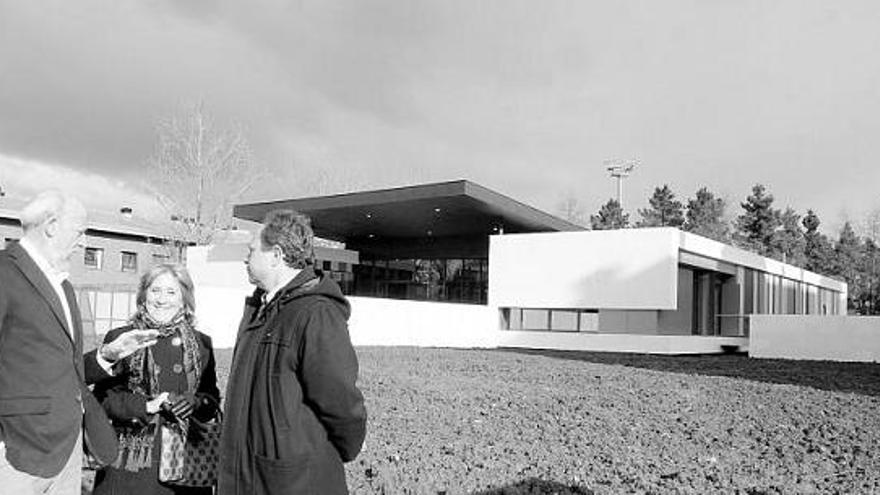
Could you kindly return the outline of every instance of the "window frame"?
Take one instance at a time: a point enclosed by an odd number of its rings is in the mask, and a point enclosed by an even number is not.
[[[96,247],[85,247],[83,253],[83,264],[87,269],[96,270],[102,270],[104,263],[104,248]],[[96,256],[95,257],[95,263],[91,265],[88,261],[90,252],[94,252]]]
[[[121,251],[120,266],[120,271],[125,272],[131,272],[136,273],[138,270],[138,253],[131,251]],[[127,256],[133,261],[132,266],[127,266],[126,261]]]

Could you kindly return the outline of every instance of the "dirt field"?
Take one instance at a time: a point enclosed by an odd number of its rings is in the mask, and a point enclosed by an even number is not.
[[[880,365],[754,360],[741,356],[666,357],[602,353],[394,348],[359,348],[361,383],[370,416],[367,441],[362,456],[347,466],[350,489],[355,494],[497,494],[736,493],[880,493]],[[229,351],[218,351],[221,381],[225,381]]]

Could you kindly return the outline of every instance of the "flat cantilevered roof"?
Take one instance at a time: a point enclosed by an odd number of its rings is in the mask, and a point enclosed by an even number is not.
[[[369,240],[379,240],[431,238],[460,238],[487,237],[500,232],[515,233],[585,230],[579,226],[466,180],[453,181],[387,189],[238,205],[234,209],[234,215],[241,219],[261,221],[265,214],[273,209],[286,208],[297,210],[310,216],[315,233],[320,237],[355,244]]]

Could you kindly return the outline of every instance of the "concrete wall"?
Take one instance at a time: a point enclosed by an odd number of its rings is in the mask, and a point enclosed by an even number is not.
[[[541,234],[510,234],[491,236],[489,254],[490,264],[489,305],[499,307],[545,308],[599,308],[619,310],[662,309],[675,310],[677,305],[678,233],[677,229],[626,229],[613,231],[560,232]]]
[[[198,328],[212,337],[214,347],[219,348],[230,348],[234,346],[238,327],[243,311],[245,298],[255,290],[249,282],[243,261],[247,250],[247,244],[242,242],[210,246],[189,247],[187,251],[187,267],[195,285],[196,309]]]
[[[880,362],[880,317],[865,317],[802,315],[751,315],[750,320],[749,356],[759,358],[774,358],[843,361]]]
[[[498,315],[493,309],[480,305],[423,302],[361,297],[350,297],[352,315],[348,325],[353,345],[392,345],[446,347],[497,347]]]
[[[578,333],[506,331],[498,334],[498,346],[507,347],[614,352],[623,352],[665,354],[709,354],[722,352],[722,345],[736,347],[742,350],[747,350],[749,345],[748,338],[663,335],[605,334]]]
[[[352,313],[349,322],[349,331],[353,343],[358,346],[387,345],[446,347],[496,347],[497,315],[486,306],[421,302],[373,298],[349,297]],[[212,337],[214,346],[218,348],[230,348],[234,346],[239,322],[243,311],[244,298],[249,294],[250,289],[246,287],[239,288],[198,286],[196,298],[198,328]]]
[[[398,345],[452,347],[493,347],[499,326],[497,311],[481,305],[439,303],[358,297],[349,297],[353,312],[349,322],[350,334],[354,345]],[[243,262],[245,244],[230,244],[214,247],[194,247],[187,251],[187,266],[196,286],[196,309],[199,329],[211,336],[216,348],[226,348],[234,346],[238,326],[243,310],[244,298],[254,290],[248,281]]]
[[[497,310],[486,306],[409,301],[373,298],[351,297],[352,315],[349,322],[349,332],[355,346],[394,345],[432,347],[473,348],[513,347],[671,354],[716,353],[723,351],[721,345],[733,345],[745,350],[748,346],[748,339],[615,333],[500,331]],[[197,313],[199,328],[212,337],[216,348],[230,348],[234,346],[237,329],[248,288],[198,286],[197,291]],[[632,316],[635,312],[625,312]]]

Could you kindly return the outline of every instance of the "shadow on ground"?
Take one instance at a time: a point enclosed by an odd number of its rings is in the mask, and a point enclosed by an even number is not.
[[[568,485],[553,481],[542,480],[535,478],[531,478],[497,488],[492,488],[476,492],[472,492],[473,495],[546,495],[592,495],[594,492],[585,488],[574,485]]]
[[[501,348],[494,351],[543,356],[554,358],[612,365],[619,365],[658,371],[711,376],[720,376],[769,383],[805,386],[828,391],[859,394],[880,397],[880,363],[850,363],[826,361],[805,361],[749,358],[746,354],[696,355],[658,355],[604,352]]]

